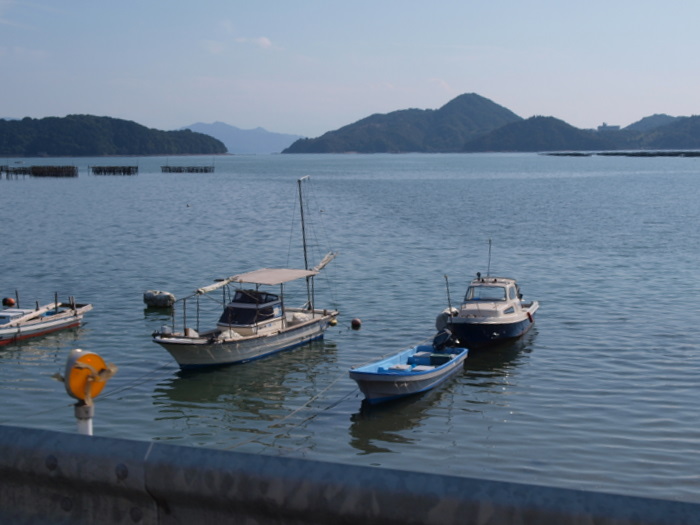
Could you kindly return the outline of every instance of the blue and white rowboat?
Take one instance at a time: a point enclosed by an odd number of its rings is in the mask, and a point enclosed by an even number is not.
[[[433,345],[424,344],[415,346],[395,354],[370,363],[352,368],[349,373],[350,377],[357,382],[359,388],[365,397],[365,401],[371,404],[376,404],[428,391],[436,387],[463,369],[463,364],[468,354],[467,348],[451,347],[439,350]]]

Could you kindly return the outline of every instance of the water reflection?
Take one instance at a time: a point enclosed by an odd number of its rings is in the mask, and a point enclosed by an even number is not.
[[[350,437],[350,445],[364,454],[369,454],[383,452],[392,452],[392,449],[380,444],[409,444],[414,442],[410,432],[429,416],[429,410],[441,401],[449,387],[445,384],[442,388],[432,390],[422,394],[376,405],[372,405],[363,401],[359,411],[351,416]]]
[[[535,334],[532,331],[523,337],[514,341],[506,342],[488,348],[475,350],[470,350],[468,357],[465,362],[466,377],[491,377],[508,376],[521,360],[524,354],[532,352],[532,340]]]
[[[86,332],[84,326],[76,327],[67,328],[45,335],[23,340],[0,346],[0,359],[11,359],[16,361],[21,364],[31,361],[44,360],[48,357],[50,363],[65,359],[68,350],[77,347],[79,342]]]
[[[318,341],[294,350],[249,363],[198,371],[179,371],[173,376],[158,383],[154,389],[153,402],[161,415],[160,420],[185,420],[192,417],[201,419],[201,424],[210,428],[199,431],[214,435],[225,430],[264,429],[270,426],[270,422],[278,421],[306,402],[323,389],[328,367],[336,360],[337,347],[333,342]]]

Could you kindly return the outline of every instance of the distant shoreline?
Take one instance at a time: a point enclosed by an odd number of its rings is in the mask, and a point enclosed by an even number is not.
[[[615,156],[638,157],[700,157],[700,151],[696,150],[685,150],[679,151],[673,150],[675,151],[616,151],[594,152],[552,152],[542,153],[543,155],[554,156],[573,156],[577,157],[600,156]]]

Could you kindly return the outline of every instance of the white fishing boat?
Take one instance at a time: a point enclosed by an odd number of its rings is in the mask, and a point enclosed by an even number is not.
[[[459,308],[449,307],[437,316],[436,325],[438,331],[446,329],[452,331],[454,344],[472,349],[488,347],[502,342],[519,338],[529,331],[535,321],[535,314],[539,307],[538,301],[524,301],[516,280],[503,277],[483,276],[478,272],[476,279],[472,280],[467,289],[464,300]]]
[[[335,324],[338,311],[334,309],[323,309],[314,307],[314,277],[337,255],[330,251],[315,268],[308,268],[302,204],[301,208],[305,269],[279,268],[265,268],[232,276],[199,289],[192,295],[175,303],[182,303],[182,313],[186,312],[186,301],[224,288],[224,308],[216,325],[208,330],[200,331],[187,325],[184,314],[182,331],[175,331],[175,323],[171,326],[165,326],[153,334],[153,341],[165,348],[183,369],[236,364],[241,364],[300,346],[322,338],[328,327]],[[306,279],[307,303],[300,307],[288,307],[284,300],[284,284],[301,279]],[[279,293],[268,291],[260,286],[279,286]],[[298,180],[300,203],[302,195],[301,184],[306,177]],[[234,285],[234,290],[229,289],[229,285]]]
[[[91,304],[77,304],[72,296],[66,303],[56,301],[43,306],[38,305],[34,308],[20,308],[17,301],[11,298],[3,298],[3,304],[6,308],[0,311],[0,345],[5,345],[51,333],[56,331],[79,326],[82,321],[84,314],[93,308]]]
[[[459,347],[447,347],[435,344],[421,344],[366,364],[352,368],[349,372],[350,379],[355,380],[367,403],[377,404],[428,391],[436,387],[463,369],[463,364],[468,355],[468,349]]]

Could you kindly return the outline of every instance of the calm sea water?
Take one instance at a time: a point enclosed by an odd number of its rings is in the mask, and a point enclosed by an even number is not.
[[[688,501],[700,502],[699,347],[697,335],[700,289],[700,160],[677,158],[551,157],[527,154],[479,155],[331,155],[84,159],[4,159],[7,164],[76,164],[81,171],[78,179],[0,179],[0,223],[3,237],[0,294],[12,297],[17,289],[24,305],[51,302],[54,292],[95,304],[84,327],[0,349],[0,384],[3,407],[0,423],[75,432],[72,401],[52,375],[62,371],[71,348],[95,351],[120,368],[97,401],[94,429],[96,435],[361,464]],[[323,342],[242,366],[185,374],[149,336],[169,319],[167,314],[145,310],[141,295],[148,289],[168,290],[180,298],[215,279],[264,266],[301,265],[295,180],[309,174],[315,263],[327,248],[340,252],[318,283],[317,304],[338,307],[342,317]],[[436,315],[447,306],[446,275],[453,303],[458,302],[474,273],[488,270],[488,239],[492,239],[491,273],[518,278],[525,297],[542,303],[534,330],[522,341],[485,354],[470,355],[463,372],[441,388],[418,398],[369,410],[362,408],[361,395],[347,374],[350,367],[432,337]],[[138,176],[91,176],[88,165],[139,165]],[[213,174],[162,174],[160,165],[208,165],[215,163]],[[352,317],[363,320],[359,332],[349,329]]]

